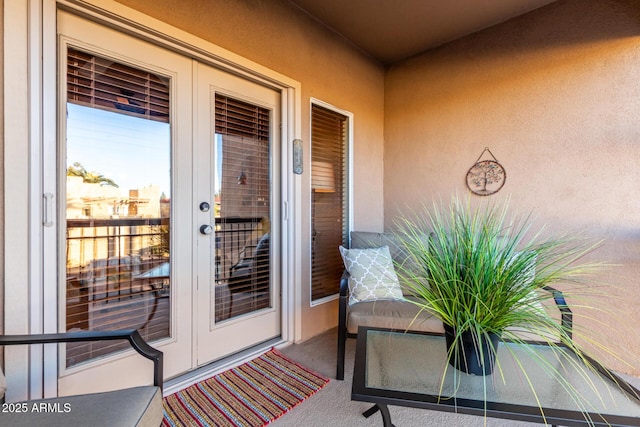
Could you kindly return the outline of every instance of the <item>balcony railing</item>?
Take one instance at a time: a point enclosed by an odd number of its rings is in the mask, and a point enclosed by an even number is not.
[[[147,341],[169,337],[171,322],[170,314],[172,287],[170,280],[170,230],[168,218],[115,218],[111,219],[73,219],[67,221],[67,287],[66,308],[67,330],[104,330],[124,328],[136,328]],[[215,317],[218,322],[231,316],[231,293],[226,289],[231,267],[240,261],[242,250],[264,234],[261,224],[261,218],[215,218],[215,251],[212,262],[216,291]],[[78,343],[67,347],[67,366],[72,365],[120,348],[117,344],[107,343],[94,344]],[[236,303],[234,315],[241,313],[245,305]],[[245,312],[251,309],[247,304]]]

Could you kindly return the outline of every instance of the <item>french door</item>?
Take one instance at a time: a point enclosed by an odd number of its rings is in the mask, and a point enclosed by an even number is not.
[[[280,92],[62,11],[58,13],[60,94],[59,181],[61,227],[59,249],[61,294],[59,310],[61,330],[100,330],[134,328],[165,354],[164,377],[172,377],[280,335],[281,319],[279,279],[280,263],[279,185],[280,181]],[[122,387],[124,381],[139,383],[148,379],[145,361],[118,346],[81,344],[65,346],[60,356],[59,395]]]
[[[281,320],[279,279],[280,228],[279,219],[279,174],[273,172],[280,170],[278,145],[280,116],[279,112],[280,94],[272,89],[217,69],[197,64],[197,109],[196,139],[198,221],[200,232],[197,242],[198,276],[197,360],[201,364],[254,344],[280,335]]]

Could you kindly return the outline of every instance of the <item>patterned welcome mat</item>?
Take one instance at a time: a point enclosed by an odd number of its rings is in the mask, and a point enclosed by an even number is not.
[[[329,380],[316,374],[287,358],[275,349],[271,350],[255,359],[177,392],[164,398],[164,406],[165,412],[163,426],[201,426],[258,427],[263,426],[276,419],[324,387]]]

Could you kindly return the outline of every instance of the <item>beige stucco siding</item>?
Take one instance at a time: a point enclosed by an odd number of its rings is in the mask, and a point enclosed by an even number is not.
[[[602,307],[618,317],[612,330],[599,326],[578,316],[578,327],[593,328],[602,333],[601,339],[612,347],[620,348],[635,365],[633,372],[640,373],[640,311],[637,306],[640,299],[640,173],[638,167],[640,163],[640,8],[635,0],[562,0],[546,7],[390,67],[385,80],[385,226],[392,227],[399,208],[434,198],[448,200],[453,193],[466,194],[466,173],[487,146],[507,172],[506,185],[492,199],[511,198],[511,206],[522,212],[533,211],[539,222],[556,231],[579,230],[606,239],[605,246],[593,256],[619,264],[600,279],[610,282],[603,290],[612,295]],[[631,369],[611,360],[611,364],[628,373]]]

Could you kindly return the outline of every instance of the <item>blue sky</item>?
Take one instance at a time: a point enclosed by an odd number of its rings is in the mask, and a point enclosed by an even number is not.
[[[160,185],[160,191],[170,198],[170,167],[171,149],[169,124],[79,105],[67,103],[68,118],[67,123],[67,167],[79,161],[87,171],[99,173],[113,180],[127,195],[129,189],[141,188],[150,185]]]

